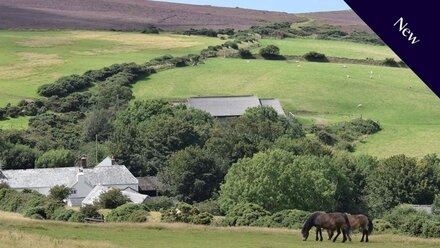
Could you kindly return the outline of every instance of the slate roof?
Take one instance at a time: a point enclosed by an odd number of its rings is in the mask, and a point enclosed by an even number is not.
[[[80,171],[80,168],[76,167],[66,167],[62,168],[50,168],[38,169],[16,170],[4,170],[2,171],[5,177],[4,181],[8,183],[11,188],[50,188],[57,185],[65,185],[69,187],[73,186],[77,181],[77,175]],[[137,184],[138,180],[134,177],[126,167],[122,165],[107,165],[105,166],[99,166],[91,168],[82,169],[86,180],[92,185],[112,185],[133,184]]]
[[[91,204],[93,204],[95,200],[97,200],[101,194],[106,192],[111,189],[111,187],[99,185],[96,185],[84,199],[82,202],[82,205]],[[134,203],[141,203],[149,196],[126,190],[121,190],[122,194],[126,196]]]
[[[163,190],[164,186],[160,180],[156,177],[154,176],[148,176],[144,177],[141,177],[137,178],[139,183],[139,188],[143,191],[150,191]]]
[[[183,103],[187,106],[203,110],[209,113],[215,117],[234,117],[243,115],[248,108],[257,107],[263,105],[268,106],[272,106],[280,115],[284,115],[281,105],[277,99],[260,99],[255,96],[216,96],[210,97],[193,97],[189,98]]]

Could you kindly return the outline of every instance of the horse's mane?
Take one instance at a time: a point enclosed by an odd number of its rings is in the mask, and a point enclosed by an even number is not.
[[[317,216],[321,214],[320,212],[316,212],[312,214],[306,221],[303,226],[302,230],[306,229],[310,229],[313,225],[313,223],[315,220]]]

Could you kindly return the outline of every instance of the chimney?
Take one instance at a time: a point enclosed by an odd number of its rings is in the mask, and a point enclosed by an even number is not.
[[[111,164],[114,165],[116,165],[116,161],[114,156],[112,156],[111,160]]]
[[[80,167],[85,168],[87,167],[87,157],[86,156],[82,156],[81,159],[80,163]]]

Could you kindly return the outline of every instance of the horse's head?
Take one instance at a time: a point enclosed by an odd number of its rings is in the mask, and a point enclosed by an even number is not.
[[[301,232],[302,234],[303,241],[306,241],[308,239],[309,233],[310,230],[307,230],[307,228],[302,228]]]

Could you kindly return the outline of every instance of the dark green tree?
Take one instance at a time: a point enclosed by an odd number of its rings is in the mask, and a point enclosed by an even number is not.
[[[190,147],[172,154],[168,160],[166,169],[160,174],[172,194],[176,196],[181,200],[187,202],[200,202],[211,198],[213,193],[217,191],[224,175],[220,169],[216,164],[214,159],[205,151],[198,147]]]

